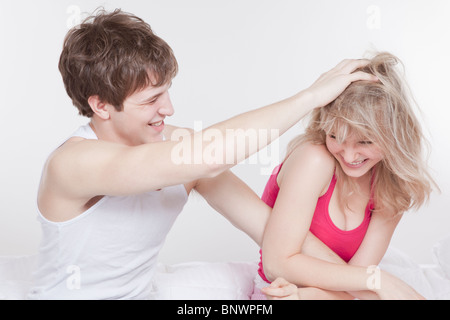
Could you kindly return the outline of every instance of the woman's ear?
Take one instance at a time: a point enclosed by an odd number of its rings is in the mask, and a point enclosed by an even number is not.
[[[94,95],[89,97],[88,102],[93,112],[99,117],[104,120],[108,120],[110,117],[110,111],[109,105],[101,100],[100,99],[98,95]]]

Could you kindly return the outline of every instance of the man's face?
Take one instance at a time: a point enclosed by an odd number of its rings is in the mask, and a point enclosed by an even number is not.
[[[163,140],[164,120],[167,116],[173,115],[174,111],[168,91],[170,87],[171,83],[167,83],[159,87],[154,87],[150,85],[143,89],[134,93],[125,99],[123,106],[123,111],[119,111],[111,110],[111,119],[113,122],[116,134],[121,142],[127,145],[134,146],[146,143],[158,142]]]

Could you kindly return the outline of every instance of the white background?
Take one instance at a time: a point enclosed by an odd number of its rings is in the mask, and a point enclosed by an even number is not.
[[[66,95],[57,66],[63,39],[69,27],[101,5],[110,10],[118,8],[134,13],[150,23],[155,32],[171,45],[179,61],[180,71],[172,86],[171,93],[176,112],[169,123],[192,128],[195,121],[201,121],[204,127],[234,115],[287,97],[307,87],[321,74],[345,58],[361,58],[367,50],[391,51],[403,60],[411,86],[423,112],[423,124],[432,146],[430,164],[443,193],[433,195],[429,204],[416,212],[407,212],[395,234],[391,245],[404,251],[419,263],[431,263],[431,248],[434,243],[450,233],[450,165],[450,133],[448,100],[450,67],[450,2],[446,0],[372,0],[313,0],[156,0],[150,1],[0,0],[0,233],[0,255],[36,254],[41,235],[36,216],[35,200],[42,167],[49,153],[80,125],[87,123],[77,112]],[[258,257],[258,248],[249,238],[208,207],[199,195],[191,195],[191,199],[170,233],[160,257],[162,262],[171,263],[194,260],[215,261],[255,261]],[[245,162],[233,170],[260,195],[269,176],[261,174],[260,168],[272,166],[284,155],[286,143],[303,129],[300,125],[292,129],[269,150],[273,163],[262,163],[266,157],[259,156],[260,164]]]

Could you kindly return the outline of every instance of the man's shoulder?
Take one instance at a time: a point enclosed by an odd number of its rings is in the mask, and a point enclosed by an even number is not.
[[[89,140],[82,137],[74,136],[72,137],[71,137],[66,140],[54,150],[52,151],[47,159],[47,166],[50,165],[54,165],[62,161],[67,161],[66,156],[70,156],[69,153],[71,153],[73,150],[75,146],[79,146],[83,144],[86,140]],[[94,139],[93,142],[95,142]]]

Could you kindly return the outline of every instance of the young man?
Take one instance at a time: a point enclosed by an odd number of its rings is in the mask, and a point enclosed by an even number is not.
[[[81,114],[90,118],[90,123],[82,127],[50,156],[44,168],[38,195],[39,216],[44,230],[35,284],[28,295],[33,299],[146,299],[149,295],[158,253],[171,226],[184,205],[191,190],[196,189],[216,210],[260,244],[269,209],[248,187],[229,171],[231,167],[265,146],[261,141],[257,147],[251,146],[246,154],[236,154],[231,162],[227,155],[235,151],[232,143],[225,133],[227,129],[278,130],[282,134],[297,122],[312,109],[323,106],[338,96],[354,80],[375,80],[371,75],[353,71],[367,63],[362,60],[346,60],[324,75],[309,88],[286,100],[248,112],[212,126],[202,132],[188,132],[177,140],[170,140],[176,128],[165,125],[165,118],[174,114],[168,91],[177,70],[177,63],[170,47],[153,33],[149,25],[136,16],[117,10],[111,13],[100,12],[69,32],[65,40],[59,66],[67,92]],[[196,151],[215,147],[218,154],[223,155],[223,161],[205,161]],[[174,161],[174,150],[186,152],[192,161]],[[215,139],[202,139],[208,130],[213,131]]]

